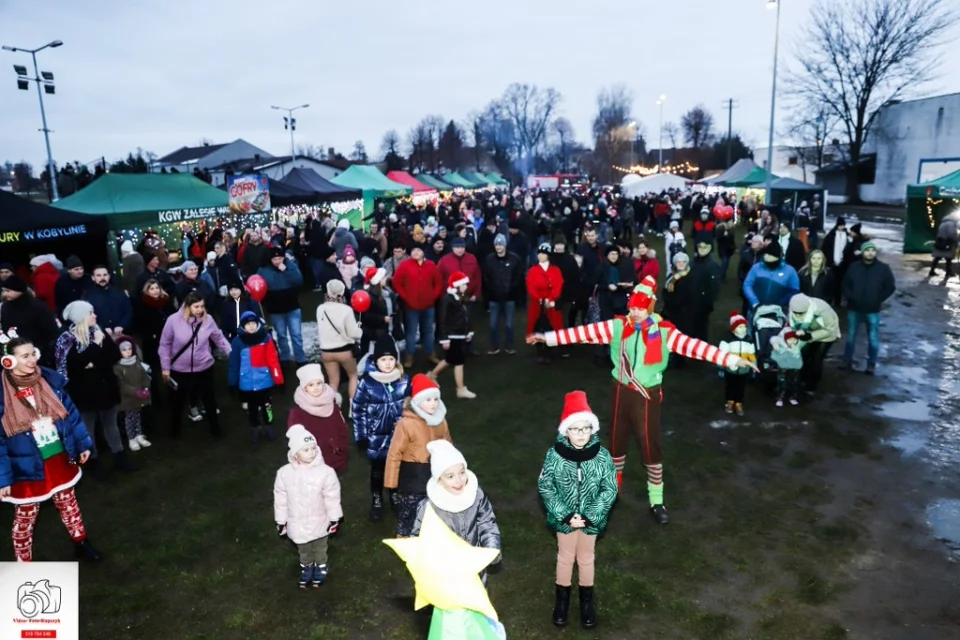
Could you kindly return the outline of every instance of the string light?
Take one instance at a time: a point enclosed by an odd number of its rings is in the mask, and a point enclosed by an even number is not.
[[[195,235],[210,229],[241,229],[245,227],[256,227],[261,228],[270,224],[272,216],[270,212],[252,214],[228,214],[214,218],[158,224],[144,227],[136,227],[118,232],[118,236],[125,240],[130,240],[134,247],[138,246],[146,231],[155,232],[166,244],[167,248],[179,248],[183,235],[183,231],[189,228]]]
[[[690,162],[686,161],[675,165],[670,165],[647,167],[640,165],[636,165],[629,167],[624,167],[613,165],[613,169],[625,173],[630,173],[642,176],[647,176],[659,173],[686,174],[693,174],[699,172],[699,167],[692,165]]]
[[[933,209],[937,206],[943,202],[943,200],[934,200],[928,196],[926,200],[926,211],[930,228],[930,229],[934,229],[936,225],[935,218],[933,213]],[[955,199],[954,202],[958,202]]]

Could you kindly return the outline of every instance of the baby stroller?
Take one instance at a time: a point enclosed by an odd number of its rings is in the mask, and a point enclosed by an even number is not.
[[[776,372],[777,368],[771,357],[772,348],[771,339],[779,334],[787,323],[787,315],[779,305],[759,305],[754,313],[752,330],[757,359],[757,365],[760,370],[761,374]]]

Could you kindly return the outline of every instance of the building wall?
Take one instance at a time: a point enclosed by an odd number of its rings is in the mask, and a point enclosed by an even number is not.
[[[929,181],[960,168],[960,93],[890,105],[881,112],[867,141],[865,152],[877,152],[876,180],[873,185],[862,185],[859,191],[864,201],[897,204],[904,204],[907,185],[918,183],[918,172],[922,181]]]
[[[298,157],[294,162],[288,161],[262,170],[261,172],[266,174],[273,179],[279,180],[294,168],[312,169],[324,179],[329,180],[341,174],[343,171],[329,165],[312,160]]]
[[[265,151],[251,144],[242,139],[238,139],[222,148],[200,159],[196,165],[199,169],[211,168],[221,166],[227,163],[245,159],[254,158],[258,153],[266,162],[274,156]]]
[[[816,180],[815,172],[818,168],[816,164],[816,148],[807,148],[804,155],[807,159],[805,170],[802,157],[797,148],[788,146],[774,146],[772,173],[778,176],[791,178],[813,184]],[[754,162],[766,169],[767,161],[767,148],[759,148],[754,150]],[[839,159],[836,149],[827,146],[823,152],[823,164],[826,165]]]

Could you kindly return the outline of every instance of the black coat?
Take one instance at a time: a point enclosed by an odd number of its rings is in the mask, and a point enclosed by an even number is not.
[[[564,283],[561,298],[562,302],[571,302],[577,298],[574,295],[577,288],[577,282],[580,278],[580,268],[577,263],[575,257],[569,253],[553,254],[551,257],[551,263],[555,265],[560,269]]]
[[[679,331],[689,336],[694,333],[696,295],[695,284],[689,272],[687,275],[674,282],[674,288],[671,292],[666,285],[663,290],[664,307],[663,312],[665,317],[676,326]]]
[[[806,260],[806,253],[802,242],[795,237],[791,237],[788,243],[787,249],[783,257],[785,262],[797,271],[804,267]],[[777,242],[780,240],[773,240]]]
[[[84,295],[88,289],[93,287],[92,279],[86,274],[78,279],[74,279],[67,272],[63,272],[57,280],[55,284],[54,291],[55,300],[58,313],[61,315],[66,306],[75,301],[83,299]]]
[[[689,277],[692,281],[694,296],[694,309],[697,314],[710,314],[714,309],[714,305],[720,292],[720,272],[719,265],[710,253],[706,256],[696,256],[691,264]]]
[[[109,336],[105,334],[101,346],[92,342],[80,353],[78,344],[71,349],[67,356],[66,365],[68,380],[66,389],[74,403],[81,412],[108,410],[120,404],[119,382],[112,368],[120,359],[119,349]],[[93,429],[94,425],[88,425],[88,429]]]
[[[811,273],[806,267],[798,271],[798,275],[800,280],[800,289],[803,294],[829,302],[834,300],[837,285],[833,270],[826,268],[822,274],[817,278],[816,282],[812,282]]]
[[[495,252],[487,255],[482,265],[482,276],[483,298],[488,301],[500,302],[517,301],[523,298],[525,271],[523,260],[516,254],[508,251],[502,259]]]
[[[440,312],[436,326],[436,333],[438,341],[460,338],[464,339],[469,332],[469,318],[466,306],[462,300],[452,294],[448,293],[441,299]]]
[[[149,363],[159,363],[158,349],[161,335],[167,319],[175,310],[173,298],[169,295],[164,301],[156,302],[151,299],[149,303],[145,301],[147,297],[144,293],[134,303],[134,331],[140,338],[145,361]]]
[[[868,263],[858,260],[850,265],[845,275],[843,283],[843,296],[846,300],[848,310],[861,313],[878,313],[883,302],[893,295],[896,289],[895,279],[890,266],[878,260]]]

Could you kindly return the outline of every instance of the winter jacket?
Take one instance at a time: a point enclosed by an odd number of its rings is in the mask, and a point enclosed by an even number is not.
[[[421,264],[410,258],[402,262],[397,267],[392,282],[392,287],[403,302],[406,309],[413,311],[422,311],[432,308],[443,294],[445,286],[437,266],[425,258]]]
[[[200,322],[191,316],[188,320],[182,307],[167,318],[162,331],[158,351],[162,371],[176,371],[182,373],[191,373],[205,371],[211,368],[215,362],[211,343],[228,355],[231,351],[231,346],[217,326],[213,318],[207,313]],[[176,361],[172,362],[173,358],[186,346],[186,348]]]
[[[119,384],[120,394],[120,400],[119,411],[132,411],[141,409],[150,404],[150,398],[137,398],[136,393],[143,389],[151,389],[151,379],[139,360],[133,364],[122,364],[118,362],[112,367]]]
[[[957,221],[950,219],[945,219],[939,226],[937,232],[932,248],[932,257],[949,260],[953,260],[957,254],[958,239],[960,239],[960,232]]]
[[[411,395],[410,378],[405,372],[396,381],[384,382],[377,379],[385,377],[377,370],[375,360],[369,358],[352,402],[352,410],[354,438],[357,443],[366,443],[366,457],[372,460],[385,460],[390,447],[395,426],[403,414],[405,399]]]
[[[100,326],[111,329],[118,327],[128,330],[132,328],[133,318],[133,311],[131,302],[125,293],[109,285],[105,287],[94,285],[85,292],[84,299],[92,305],[97,316],[97,321]]]
[[[149,362],[157,362],[161,334],[169,316],[176,311],[171,297],[165,294],[160,298],[153,298],[141,293],[134,308],[134,331],[140,338],[145,360]]]
[[[868,263],[862,260],[857,260],[851,264],[845,275],[842,288],[843,296],[846,300],[848,310],[860,313],[879,313],[882,303],[892,296],[896,289],[895,278],[888,264],[878,260]]]
[[[743,360],[756,364],[756,349],[754,343],[745,337],[741,339],[732,333],[728,333],[726,337],[719,343],[718,348],[721,352],[734,354]],[[751,369],[745,366],[741,366],[734,370],[728,369],[724,372],[740,375],[746,375],[751,373]]]
[[[311,464],[304,464],[298,461],[293,453],[288,455],[289,463],[277,471],[274,487],[274,516],[277,523],[286,525],[287,537],[296,544],[304,544],[328,536],[330,523],[340,520],[343,516],[340,485],[336,472],[324,462],[323,455],[319,453]]]
[[[270,264],[271,249],[261,241],[257,245],[246,241],[241,248],[242,252],[242,256],[239,261],[241,274],[245,278],[258,273],[261,268]]]
[[[431,441],[443,439],[452,442],[445,418],[438,426],[429,426],[424,419],[417,415],[411,408],[404,410],[401,418],[396,424],[387,455],[383,487],[407,494],[421,494],[425,492],[425,486],[431,475],[429,462],[431,458],[426,446]]]
[[[280,271],[271,264],[260,269],[257,273],[265,280],[267,287],[266,297],[262,301],[265,314],[285,314],[299,309],[298,292],[303,283],[303,277],[295,260],[286,257],[284,263],[287,269]]]
[[[460,495],[452,495],[431,478],[426,487],[427,498],[421,501],[418,507],[416,519],[411,531],[411,536],[418,537],[427,505],[431,507],[440,519],[459,537],[472,546],[501,550],[501,535],[491,503],[479,485],[475,474],[468,469],[466,473],[468,477],[467,485]]]
[[[53,313],[57,314],[57,308],[55,294],[56,283],[61,276],[55,265],[49,262],[45,262],[36,268],[33,273],[32,285],[37,299],[45,303]]]
[[[564,252],[559,254],[555,253],[550,256],[551,263],[558,267],[563,278],[564,284],[561,296],[562,302],[571,302],[577,299],[575,295],[579,278],[580,268],[573,254]]]
[[[473,333],[470,329],[469,317],[467,307],[457,294],[448,292],[441,301],[440,312],[436,324],[436,335],[438,342],[447,343],[453,339],[463,340],[472,338]]]
[[[81,278],[77,279],[72,278],[68,272],[63,272],[56,282],[54,293],[57,315],[61,315],[66,306],[74,301],[83,299],[85,293],[94,286],[90,276],[85,273]]]
[[[718,225],[716,234],[717,254],[721,259],[726,258],[732,258],[736,253],[736,244],[734,234],[730,227],[725,224],[723,225]]]
[[[484,258],[482,282],[483,288],[483,298],[488,301],[500,302],[517,301],[521,298],[522,294],[524,278],[524,267],[520,257],[507,251],[501,259],[494,251]]]
[[[20,482],[42,481],[44,477],[44,461],[32,433],[28,431],[12,436],[7,436],[5,430],[0,427],[0,487],[8,487]],[[66,410],[68,416],[56,422],[58,435],[69,459],[78,464],[81,453],[93,450],[94,445],[77,408],[66,391],[66,379],[52,369],[42,368],[41,375],[50,386]],[[0,418],[5,411],[3,394],[0,392]]]
[[[142,294],[144,287],[149,280],[156,280],[163,290],[171,297],[176,297],[176,284],[168,272],[165,269],[159,268],[154,271],[144,270],[137,279],[136,290]]]
[[[810,335],[810,342],[835,342],[841,337],[839,317],[829,303],[822,299],[810,296],[810,307],[801,317],[791,311],[789,317],[791,327],[795,330],[803,330]]]
[[[773,348],[770,354],[771,359],[775,362],[780,369],[789,370],[798,370],[802,368],[803,360],[801,350],[803,342],[798,340],[796,344],[792,347],[788,345],[782,333],[770,338],[770,343]]]
[[[659,261],[655,258],[643,258],[639,259],[634,259],[634,268],[637,282],[641,282],[648,276],[652,278],[655,282],[659,282],[660,268]]]
[[[800,283],[800,292],[814,298],[818,298],[824,300],[834,300],[837,283],[836,284],[833,270],[827,267],[819,273],[815,281],[814,281],[810,270],[805,267],[798,271]]]
[[[100,346],[91,341],[81,353],[79,343],[75,344],[67,354],[66,365],[67,384],[66,389],[81,412],[108,410],[118,406],[121,400],[119,383],[114,371],[114,366],[120,359],[119,349],[109,335],[105,334]]]
[[[482,273],[477,259],[473,254],[466,252],[459,257],[452,252],[443,257],[437,264],[443,283],[448,283],[453,273],[459,271],[465,274],[469,279],[467,290],[467,298],[473,297],[480,298],[482,290]]]
[[[551,264],[545,271],[538,262],[527,271],[526,280],[526,287],[528,299],[527,335],[533,334],[538,320],[543,313],[553,330],[560,330],[563,326],[563,317],[561,312],[555,305],[559,303],[563,290],[563,278],[559,268]],[[554,306],[547,304],[552,302]]]
[[[356,238],[353,232],[348,229],[337,228],[334,232],[331,241],[331,245],[335,250],[338,260],[342,260],[346,247],[351,246],[356,254],[359,250],[359,246]]]
[[[232,282],[238,280],[240,276],[238,267],[234,258],[228,251],[217,257],[211,274],[219,296],[221,287],[228,286]]]
[[[691,272],[688,268],[684,275],[678,277],[679,272],[675,272],[668,278],[662,294],[664,302],[663,315],[683,333],[692,333],[695,329],[698,294],[695,283],[691,276]]]
[[[574,515],[579,514],[588,525],[582,530],[588,535],[597,535],[605,530],[609,513],[618,495],[615,467],[610,453],[600,445],[599,437],[595,433],[584,449],[574,449],[565,436],[558,435],[555,444],[547,453],[538,481],[538,488],[546,510],[548,525],[554,532],[568,534],[575,531],[569,524]]]
[[[284,381],[276,345],[264,326],[260,324],[257,330],[251,334],[242,330],[232,339],[228,371],[228,386],[244,392],[260,391],[283,385]]]
[[[304,426],[310,434],[314,436],[324,460],[331,468],[338,472],[344,472],[348,469],[349,457],[349,438],[348,427],[339,406],[335,406],[330,416],[322,417],[311,414],[295,404],[288,413],[287,428],[297,424]]]
[[[799,278],[794,268],[786,264],[782,260],[771,265],[760,259],[749,271],[743,285],[743,292],[750,305],[773,304],[786,308],[791,297],[800,291]]]
[[[791,236],[787,236],[785,241],[781,240],[785,236],[780,236],[773,242],[779,242],[783,250],[784,261],[796,270],[800,269],[806,264],[806,253],[803,243],[798,239]]]
[[[28,293],[24,293],[16,300],[0,302],[0,327],[5,332],[12,328],[16,328],[19,336],[30,339],[41,352],[41,360],[53,364],[54,345],[61,332],[53,312],[46,304]]]
[[[352,308],[345,303],[328,301],[318,306],[316,311],[318,338],[320,349],[325,351],[338,350],[361,340],[363,334],[361,329],[358,325]]]
[[[260,316],[261,312],[258,304],[250,298],[246,292],[243,292],[238,300],[228,296],[221,305],[219,320],[222,331],[227,340],[232,342],[233,338],[237,335],[239,328],[239,318],[246,312],[251,312]]]
[[[694,307],[697,314],[711,314],[720,291],[720,270],[719,265],[710,254],[703,256],[697,255],[693,260],[690,266],[690,278],[692,282],[695,296]]]

